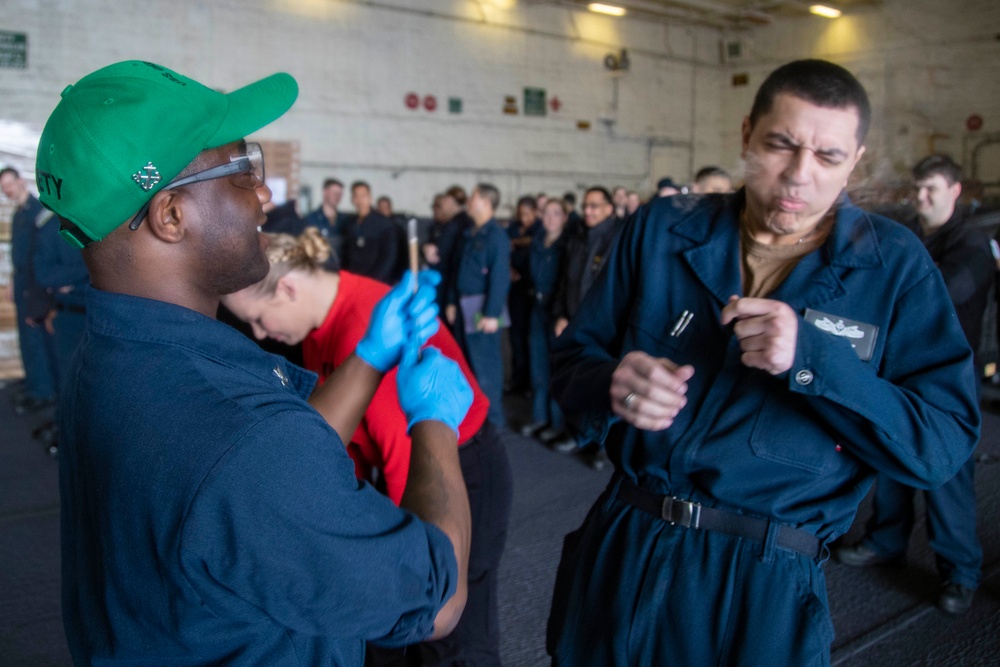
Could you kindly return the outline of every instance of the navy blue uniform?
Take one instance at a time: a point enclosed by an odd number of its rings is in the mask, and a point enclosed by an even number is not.
[[[567,218],[566,231],[572,235],[577,233],[583,229],[585,225],[584,218],[574,209],[569,212]]]
[[[530,383],[530,350],[529,343],[531,300],[531,285],[529,264],[530,245],[513,246],[513,242],[522,239],[527,239],[526,244],[544,232],[540,221],[536,220],[525,229],[517,219],[510,221],[507,232],[512,242],[511,258],[511,269],[519,276],[517,281],[512,280],[508,298],[508,303],[511,321],[509,331],[511,346],[511,359],[512,363],[510,384],[512,389],[522,389]]]
[[[327,218],[321,206],[308,214],[302,220],[304,227],[313,227],[317,228],[329,243],[334,253],[338,259],[338,265],[343,252],[343,239],[345,223],[345,217],[337,212],[336,218],[332,222]]]
[[[550,246],[546,247],[544,232],[535,236],[529,249],[528,269],[532,286],[531,292],[530,335],[530,364],[533,395],[533,422],[538,423],[548,423],[550,428],[558,432],[564,429],[564,418],[558,405],[550,396],[549,387],[551,372],[551,352],[555,337],[554,330],[555,320],[551,312],[552,301],[562,270],[562,263],[565,246],[566,231]]]
[[[907,226],[920,237],[942,275],[962,329],[972,349],[977,351],[981,338],[982,322],[994,276],[995,266],[987,236],[965,221],[962,213],[956,210],[951,219],[929,236],[925,236],[918,222],[912,219]],[[928,536],[942,580],[973,589],[978,586],[983,555],[976,531],[976,502],[974,476],[975,461],[971,457],[958,473],[942,487],[924,492]],[[890,558],[905,555],[915,518],[914,489],[880,475],[874,497],[873,514],[868,523],[866,541],[875,552]]]
[[[453,282],[453,276],[457,263],[456,254],[463,234],[467,228],[473,224],[467,214],[463,211],[455,215],[450,221],[443,223],[436,223],[431,227],[429,242],[437,246],[439,262],[431,267],[439,272],[442,277],[442,288],[438,290],[438,302],[441,312],[444,312],[448,301],[447,286]]]
[[[373,210],[359,223],[357,218],[346,222],[344,235],[342,265],[345,270],[389,284],[395,284],[401,277],[406,265],[406,240],[403,228],[380,214]]]
[[[742,365],[740,344],[719,317],[730,296],[742,294],[739,218],[745,199],[742,191],[733,195],[679,196],[655,200],[630,219],[571,325],[556,342],[553,391],[568,417],[591,439],[604,442],[618,473],[579,530],[567,536],[550,616],[548,646],[556,665],[713,665],[728,664],[827,665],[832,634],[821,563],[827,551],[814,558],[780,546],[784,533],[815,535],[823,546],[847,530],[877,471],[910,485],[928,489],[949,480],[967,459],[978,437],[980,423],[971,353],[959,326],[939,272],[915,236],[897,224],[844,203],[825,245],[804,257],[769,298],[785,302],[800,315],[794,361],[790,371],[776,376]],[[685,405],[669,428],[655,433],[630,427],[611,415],[609,391],[611,376],[623,356],[634,349],[694,367]],[[688,500],[767,526],[761,541],[672,524],[626,503],[621,496],[627,486]],[[805,321],[805,309],[862,323],[875,338],[869,359],[861,359],[849,339]],[[685,310],[693,315],[681,335],[670,335]]]
[[[305,227],[303,222],[297,213],[295,200],[289,200],[283,204],[277,205],[266,214],[266,221],[262,228],[265,233],[281,233],[296,236],[300,235]]]
[[[464,231],[458,251],[452,283],[449,287],[449,305],[457,305],[459,313],[454,326],[454,332],[462,347],[482,390],[490,400],[489,419],[497,426],[505,426],[502,402],[503,394],[503,363],[500,338],[501,329],[494,333],[485,333],[478,331],[465,332],[464,319],[475,319],[477,313],[464,313],[462,303],[463,297],[482,296],[482,305],[478,313],[483,317],[502,318],[510,285],[510,244],[508,236],[495,220],[491,219],[481,227],[471,226]]]
[[[57,375],[61,386],[73,355],[83,334],[85,322],[85,291],[89,283],[89,274],[80,251],[66,243],[59,234],[59,220],[53,216],[38,232],[34,262],[36,281],[51,294],[56,313],[53,323]]]
[[[442,531],[401,509],[357,477],[340,438],[306,401],[317,377],[265,352],[229,326],[177,305],[88,289],[86,333],[74,361],[60,405],[60,470],[64,625],[75,664],[266,665],[362,665],[365,639],[392,645],[416,644],[431,633],[435,615],[455,590],[458,572],[452,544]]]
[[[26,393],[36,400],[54,400],[58,387],[57,355],[54,338],[41,323],[52,306],[51,295],[36,281],[34,263],[40,230],[50,224],[58,228],[58,221],[53,219],[52,214],[44,209],[36,197],[29,195],[25,203],[15,211],[12,220],[11,243],[14,306],[16,310],[20,352],[25,374]],[[29,324],[29,319],[37,320],[37,324]]]

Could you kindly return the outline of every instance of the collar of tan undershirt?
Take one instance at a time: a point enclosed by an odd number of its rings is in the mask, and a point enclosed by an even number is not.
[[[832,227],[834,216],[828,215],[812,230],[800,238],[796,243],[784,245],[766,244],[755,240],[750,232],[745,209],[740,214],[741,279],[744,297],[764,298],[774,292],[804,256],[819,248],[825,241]]]

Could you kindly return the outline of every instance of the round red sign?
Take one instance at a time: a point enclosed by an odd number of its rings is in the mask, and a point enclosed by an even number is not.
[[[416,93],[411,93],[406,94],[404,101],[407,108],[411,109],[415,109],[419,106],[420,102],[419,97]]]
[[[973,114],[968,117],[967,122],[967,128],[971,131],[976,131],[982,128],[983,124],[983,118],[978,114]]]
[[[426,110],[432,112],[437,108],[437,103],[436,98],[432,95],[426,95],[423,100],[423,105]]]

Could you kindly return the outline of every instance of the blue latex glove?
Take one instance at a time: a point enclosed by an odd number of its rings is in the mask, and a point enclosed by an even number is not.
[[[473,392],[458,364],[445,356],[433,345],[423,349],[419,361],[416,346],[407,346],[397,374],[397,389],[399,402],[407,419],[407,434],[417,422],[428,420],[440,421],[453,429],[458,435],[458,427],[464,419],[473,401]]]
[[[441,282],[440,274],[433,271],[421,271],[417,276],[418,284],[417,294],[413,294],[413,276],[408,270],[401,281],[377,303],[372,313],[367,331],[355,350],[357,356],[380,372],[387,372],[399,363],[405,346],[412,345],[418,347],[424,344],[438,329],[438,308],[435,298],[435,286]]]

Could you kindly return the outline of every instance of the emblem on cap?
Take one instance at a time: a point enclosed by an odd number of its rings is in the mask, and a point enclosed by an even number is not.
[[[149,191],[158,183],[162,180],[160,174],[150,160],[147,165],[132,175],[133,180],[145,191]]]

